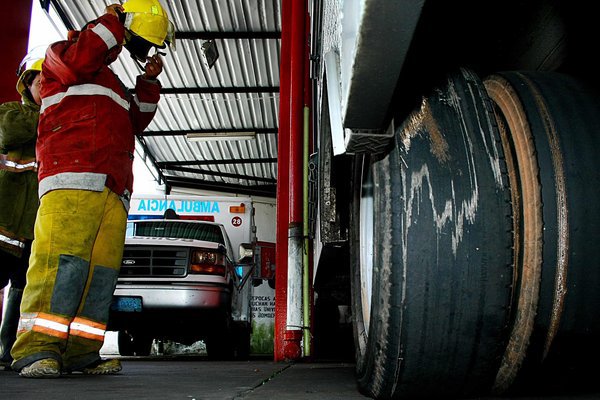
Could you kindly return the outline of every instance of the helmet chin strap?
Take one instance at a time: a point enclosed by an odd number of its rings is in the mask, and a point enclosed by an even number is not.
[[[131,57],[142,72],[145,72],[145,67],[139,59],[139,58],[134,55],[134,54],[130,52],[130,55]],[[166,56],[166,53],[158,51],[156,53],[162,56]]]
[[[151,43],[127,30],[126,29],[125,42],[124,47],[128,50],[134,60],[139,63],[145,61],[148,53],[153,46]]]
[[[157,47],[153,44],[146,40],[138,36],[127,30],[126,31],[126,42],[124,46],[129,52],[132,58],[139,67],[141,71],[145,71],[145,67],[143,64],[146,60],[151,49],[155,47],[157,54],[166,55],[165,53],[158,51]]]
[[[145,72],[145,67],[136,56],[132,53],[130,53],[131,57],[142,72]]]
[[[143,60],[140,60],[138,56],[137,56],[133,54],[135,53],[129,52],[131,57],[140,70],[141,72],[145,72],[145,66],[142,61]],[[156,54],[158,54],[162,56],[166,56],[166,53],[159,51],[157,51]]]

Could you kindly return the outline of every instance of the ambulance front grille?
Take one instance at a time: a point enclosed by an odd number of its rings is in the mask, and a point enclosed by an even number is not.
[[[171,247],[131,246],[125,246],[119,277],[170,277],[177,276],[182,277],[187,275],[187,269],[189,257],[189,249],[185,248]]]

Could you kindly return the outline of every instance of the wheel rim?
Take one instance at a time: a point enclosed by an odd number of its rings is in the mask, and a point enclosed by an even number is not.
[[[373,209],[374,205],[373,192],[373,179],[370,167],[365,170],[363,165],[364,174],[361,186],[360,209],[359,223],[360,223],[359,243],[360,265],[361,306],[363,321],[365,330],[368,334],[371,308],[373,265],[373,248],[374,244],[373,237],[373,218],[374,214]]]

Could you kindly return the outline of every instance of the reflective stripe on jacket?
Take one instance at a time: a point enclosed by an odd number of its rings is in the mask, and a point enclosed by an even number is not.
[[[35,159],[23,160],[15,159],[9,155],[9,156],[0,155],[0,169],[7,170],[12,172],[17,173],[28,171],[37,171],[37,163]]]
[[[153,80],[146,80],[139,76],[136,82],[135,93],[131,94],[107,65],[121,49],[116,45],[123,42],[124,28],[115,16],[107,14],[87,26],[75,40],[58,42],[49,47],[43,66],[41,95],[42,99],[37,148],[40,186],[40,196],[51,190],[64,188],[100,191],[106,186],[118,195],[125,196],[132,192],[133,177],[132,170],[135,136],[143,131],[153,118],[160,95],[160,82]]]

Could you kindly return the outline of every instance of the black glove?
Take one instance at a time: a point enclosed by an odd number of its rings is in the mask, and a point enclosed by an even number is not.
[[[117,14],[119,21],[123,24],[125,23],[125,19],[126,17],[125,13],[122,12],[118,10],[115,10]]]

